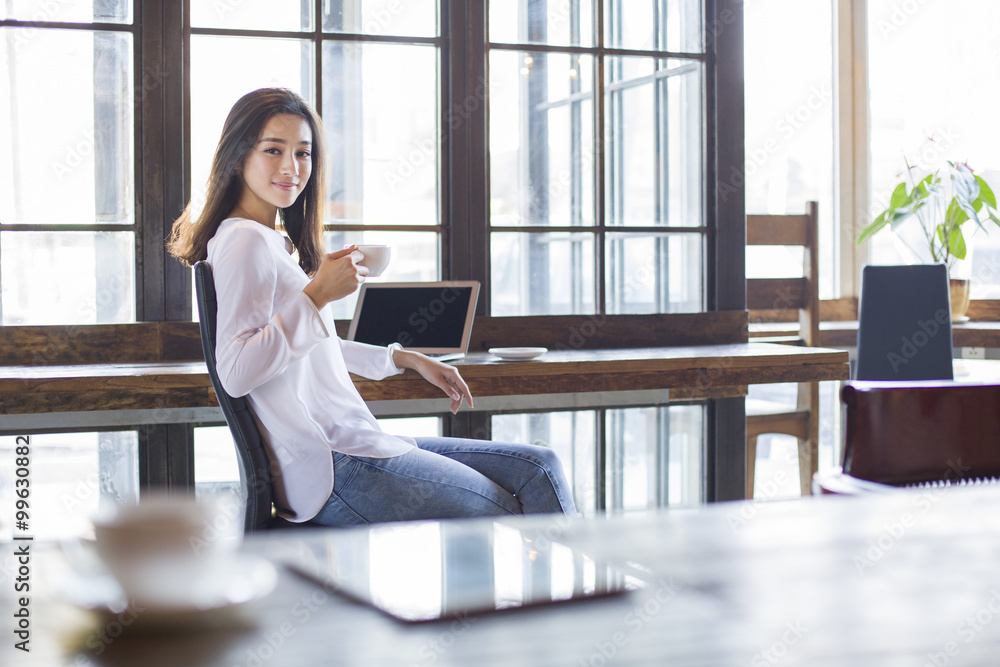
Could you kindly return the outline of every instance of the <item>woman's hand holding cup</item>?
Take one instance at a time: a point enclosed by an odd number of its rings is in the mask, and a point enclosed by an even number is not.
[[[345,297],[356,291],[368,273],[368,269],[356,263],[362,257],[356,246],[352,245],[339,251],[324,255],[320,265],[313,278],[303,291],[309,296],[318,308],[322,308],[328,303]]]

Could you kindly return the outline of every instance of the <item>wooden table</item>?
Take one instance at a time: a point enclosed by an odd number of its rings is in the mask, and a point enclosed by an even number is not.
[[[88,616],[54,597],[62,560],[57,552],[40,548],[32,563],[32,653],[12,649],[10,612],[2,623],[7,638],[0,647],[0,663],[14,665],[166,666],[277,665],[284,667],[329,665],[552,666],[753,665],[994,665],[1000,650],[1000,539],[1000,489],[981,488],[913,491],[878,497],[812,499],[769,503],[733,502],[639,516],[580,520],[567,526],[547,517],[510,520],[503,523],[544,539],[555,539],[591,554],[631,561],[646,569],[647,588],[619,598],[431,624],[404,625],[281,570],[278,590],[245,611],[250,627],[160,636],[136,633]],[[344,534],[317,529],[267,534],[247,540],[244,549],[280,560],[309,550],[320,554]],[[10,586],[2,587],[0,598],[11,598]],[[8,567],[12,557],[5,553],[1,565]]]
[[[588,394],[601,403],[615,393],[661,392],[648,395],[665,398],[667,390],[671,400],[744,396],[747,384],[848,379],[848,353],[843,351],[762,343],[739,344],[606,350],[552,350],[533,362],[506,362],[486,353],[474,353],[457,363],[482,409],[494,409],[497,404],[489,399],[507,398],[503,404],[516,408],[515,397],[527,398],[535,407],[560,407],[557,402],[540,402],[537,397]],[[199,410],[218,409],[204,362],[158,363],[104,364],[0,367],[0,416],[26,416],[16,421],[20,429],[28,418],[34,423],[57,422],[60,414],[135,412],[154,422],[184,421],[177,416],[191,413],[195,422]],[[440,392],[411,370],[378,383],[355,376],[355,382],[363,397],[374,406],[391,403],[394,413],[446,411],[447,401],[439,398]],[[437,401],[431,404],[414,404],[422,400]],[[10,429],[0,424],[0,432]]]

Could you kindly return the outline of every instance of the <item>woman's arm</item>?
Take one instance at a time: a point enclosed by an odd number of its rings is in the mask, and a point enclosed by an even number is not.
[[[468,386],[456,368],[450,365],[442,363],[417,352],[396,348],[392,352],[393,363],[400,368],[410,368],[416,371],[429,382],[443,391],[451,400],[451,412],[456,415],[464,400],[468,403],[469,407],[473,408],[473,400]]]

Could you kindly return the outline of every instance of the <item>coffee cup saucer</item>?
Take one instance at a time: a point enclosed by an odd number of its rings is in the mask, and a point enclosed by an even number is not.
[[[243,606],[267,596],[275,589],[278,575],[273,564],[264,558],[247,554],[233,553],[217,556],[193,568],[187,568],[185,576],[168,575],[144,592],[141,598],[128,598],[112,574],[90,564],[81,569],[78,557],[72,557],[60,590],[63,599],[79,608],[109,617],[128,618],[129,624],[144,628],[180,628],[192,626],[223,625],[240,620],[239,611]]]
[[[489,353],[506,361],[527,361],[532,360],[544,354],[548,351],[546,347],[495,347],[488,350]]]

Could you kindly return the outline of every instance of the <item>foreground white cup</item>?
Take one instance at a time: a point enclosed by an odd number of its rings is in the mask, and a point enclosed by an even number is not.
[[[203,569],[225,549],[212,525],[213,508],[190,497],[173,497],[164,496],[144,499],[138,504],[115,506],[93,520],[98,554],[130,600],[155,601],[181,594],[198,570]]]
[[[358,244],[357,249],[364,256],[356,263],[360,265],[365,266],[368,270],[368,277],[378,277],[383,273],[389,262],[390,258],[390,246],[384,245],[362,244]]]

